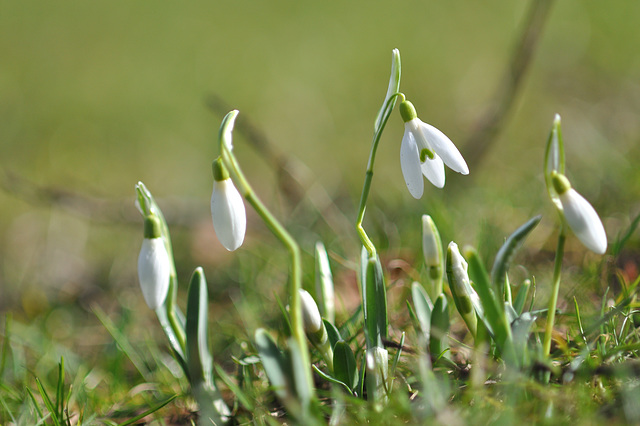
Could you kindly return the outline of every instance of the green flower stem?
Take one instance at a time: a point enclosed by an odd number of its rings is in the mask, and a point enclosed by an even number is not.
[[[561,271],[564,253],[564,247],[566,238],[565,225],[562,223],[558,239],[554,268],[553,283],[551,297],[549,303],[545,333],[543,344],[543,352],[544,356],[548,357],[550,353],[550,349],[555,318],[556,307],[559,293]]]
[[[177,278],[175,270],[175,266],[173,263],[173,257],[171,256],[172,261],[171,266],[172,268],[167,300],[164,306],[166,310],[167,318],[175,334],[179,344],[185,354],[186,354],[186,342],[185,331],[177,319],[175,310],[177,295]]]
[[[396,101],[396,97],[400,98],[401,102],[405,100],[405,96],[401,93],[394,93],[387,101],[385,107],[385,112],[383,118],[379,127],[374,134],[366,171],[359,207],[356,225],[357,230],[362,243],[366,249],[370,257],[376,257],[376,249],[363,227],[363,223],[366,206],[373,177],[373,169],[375,161],[375,157],[382,133],[390,116],[393,106]]]
[[[257,196],[242,172],[232,152],[225,143],[221,143],[221,156],[233,180],[238,186],[241,193],[247,201],[255,210],[275,236],[283,243],[288,250],[291,258],[291,284],[289,289],[290,301],[290,309],[292,334],[301,349],[303,364],[308,367],[305,371],[306,381],[309,385],[311,394],[313,393],[310,357],[306,338],[303,327],[302,310],[299,291],[302,287],[302,273],[300,248],[293,238],[270,212]]]

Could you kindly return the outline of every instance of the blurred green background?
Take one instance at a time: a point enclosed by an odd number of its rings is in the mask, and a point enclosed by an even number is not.
[[[403,70],[401,89],[415,105],[421,118],[445,132],[464,152],[477,123],[493,102],[529,8],[528,1],[453,1],[257,2],[0,2],[0,160],[4,190],[0,195],[0,309],[29,319],[56,306],[74,306],[86,313],[94,303],[143,307],[135,270],[142,222],[133,208],[134,184],[141,179],[165,208],[174,236],[181,282],[200,263],[214,279],[211,287],[241,280],[233,270],[236,260],[216,242],[210,222],[211,161],[217,154],[217,130],[222,117],[207,104],[214,95],[241,111],[239,123],[247,119],[304,172],[303,188],[326,194],[335,201],[335,222],[327,224],[307,204],[293,205],[279,195],[272,166],[251,148],[242,134],[235,134],[236,151],[255,187],[309,251],[320,236],[332,251],[352,261],[358,257],[356,233],[343,225],[353,223],[370,145],[374,118],[386,91],[392,48],[400,48]],[[447,171],[448,184],[444,191],[427,185],[424,199],[415,202],[408,194],[400,172],[399,149],[403,128],[397,112],[392,116],[379,148],[367,223],[375,242],[410,260],[419,257],[419,215],[428,212],[438,219],[446,242],[454,238],[460,244],[484,244],[489,254],[513,229],[533,215],[543,213],[546,219],[530,239],[530,247],[552,249],[555,214],[546,197],[541,173],[544,147],[555,112],[562,115],[569,177],[601,214],[611,241],[640,209],[640,57],[638,53],[640,2],[630,0],[598,1],[565,0],[554,3],[519,93],[497,139],[483,161],[464,178]],[[276,243],[252,215],[245,252],[237,254],[246,263]],[[585,251],[572,239],[568,246],[583,257]]]

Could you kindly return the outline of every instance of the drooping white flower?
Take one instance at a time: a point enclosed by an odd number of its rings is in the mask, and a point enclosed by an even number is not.
[[[414,106],[407,100],[400,103],[400,112],[405,124],[405,130],[401,145],[401,166],[404,178],[411,195],[418,200],[422,196],[424,187],[422,174],[436,187],[441,188],[445,185],[445,164],[453,170],[464,175],[469,173],[468,167],[463,157],[450,139],[438,129],[418,119]]]
[[[305,290],[301,289],[299,291],[302,310],[303,322],[303,326],[306,333],[316,333],[321,330],[323,325],[321,316],[317,305],[311,294]]]
[[[222,245],[229,251],[233,251],[240,247],[243,243],[246,229],[246,213],[242,197],[229,177],[228,173],[219,158],[213,164],[214,181],[211,202],[212,221],[215,232]]]
[[[554,188],[558,195],[562,208],[562,212],[567,223],[571,229],[581,242],[590,250],[598,254],[605,254],[607,246],[607,237],[602,223],[597,213],[590,203],[581,195],[571,187],[570,183],[564,175],[553,172],[551,177]]]
[[[145,217],[144,238],[138,260],[138,272],[141,289],[146,303],[153,311],[162,306],[167,296],[169,287],[171,268],[170,258],[160,232],[160,226],[157,218],[153,216]]]

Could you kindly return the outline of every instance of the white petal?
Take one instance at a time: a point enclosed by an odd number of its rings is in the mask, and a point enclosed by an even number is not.
[[[468,175],[469,171],[466,162],[454,144],[446,135],[436,128],[426,123],[421,123],[420,129],[427,140],[437,155],[440,156],[446,165],[453,170],[464,175]]]
[[[405,125],[405,132],[402,140],[400,153],[401,167],[404,178],[408,189],[412,196],[417,199],[420,199],[423,193],[424,185],[420,164],[418,149],[413,135]]]
[[[212,219],[215,232],[219,240],[226,249],[230,251],[234,251],[242,245],[246,229],[246,216],[245,209],[241,195],[235,187],[230,178],[222,181],[214,181],[211,202]]]
[[[427,158],[425,162],[421,164],[421,168],[422,172],[427,179],[435,186],[439,188],[443,188],[445,184],[445,174],[444,165],[442,159],[436,154],[433,159]]]
[[[607,246],[607,240],[605,231],[601,221],[597,213],[588,201],[572,188],[559,196],[563,207],[564,215],[569,226],[581,242],[589,249],[598,254],[605,254]]]
[[[148,306],[154,310],[158,309],[164,302],[168,292],[170,276],[170,259],[162,238],[144,238],[138,260],[138,272],[141,289],[145,300]]]

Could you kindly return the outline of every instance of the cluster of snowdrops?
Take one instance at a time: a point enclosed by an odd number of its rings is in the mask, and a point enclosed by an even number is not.
[[[363,222],[373,175],[376,151],[384,128],[396,104],[406,128],[400,146],[400,164],[407,188],[414,198],[419,199],[424,191],[424,177],[439,189],[445,186],[445,166],[464,175],[470,173],[465,160],[451,140],[438,129],[420,120],[414,107],[400,91],[401,62],[399,51],[394,49],[388,91],[375,120],[374,133],[355,228],[362,243],[359,278],[362,300],[359,310],[365,346],[354,351],[354,342],[336,325],[333,282],[329,259],[321,241],[316,246],[316,291],[314,295],[302,289],[301,253],[297,243],[260,200],[247,180],[233,151],[232,134],[238,111],[232,111],[223,119],[219,133],[219,157],[213,161],[212,221],[218,240],[230,252],[242,246],[246,229],[245,202],[254,208],[266,225],[282,243],[290,255],[287,321],[290,326],[283,351],[266,329],[255,329],[253,345],[259,356],[259,362],[274,392],[292,419],[303,422],[319,419],[317,390],[313,378],[314,372],[334,388],[353,398],[365,398],[374,410],[382,410],[388,398],[401,348],[391,360],[387,347],[388,327],[385,275],[375,246],[365,231]],[[482,344],[495,359],[515,369],[522,369],[532,362],[530,333],[537,316],[524,310],[530,283],[520,285],[517,294],[512,295],[508,275],[509,264],[515,252],[541,219],[535,216],[509,236],[500,250],[490,271],[486,270],[476,251],[470,248],[461,253],[455,242],[448,243],[445,255],[437,227],[429,215],[423,217],[423,249],[426,274],[425,283],[412,283],[410,313],[416,325],[419,353],[416,374],[420,378],[422,397],[433,409],[446,402],[427,386],[436,380],[432,364],[450,363],[448,334],[452,301],[478,347]],[[202,267],[194,271],[188,288],[186,310],[184,314],[177,303],[177,280],[168,228],[158,204],[144,185],[137,183],[137,205],[144,218],[144,238],[138,261],[139,281],[145,301],[156,313],[173,353],[189,380],[192,393],[198,403],[200,424],[222,423],[234,416],[233,409],[221,397],[218,381],[223,380],[243,405],[251,405],[235,382],[214,366],[208,342],[207,285]],[[565,240],[570,229],[587,248],[598,254],[606,253],[607,240],[603,225],[590,203],[574,190],[565,174],[560,118],[556,116],[548,139],[544,162],[544,173],[548,193],[558,212],[559,231],[551,295],[547,311],[544,337],[536,353],[549,357],[557,302]],[[319,361],[312,365],[308,343],[316,349]]]

